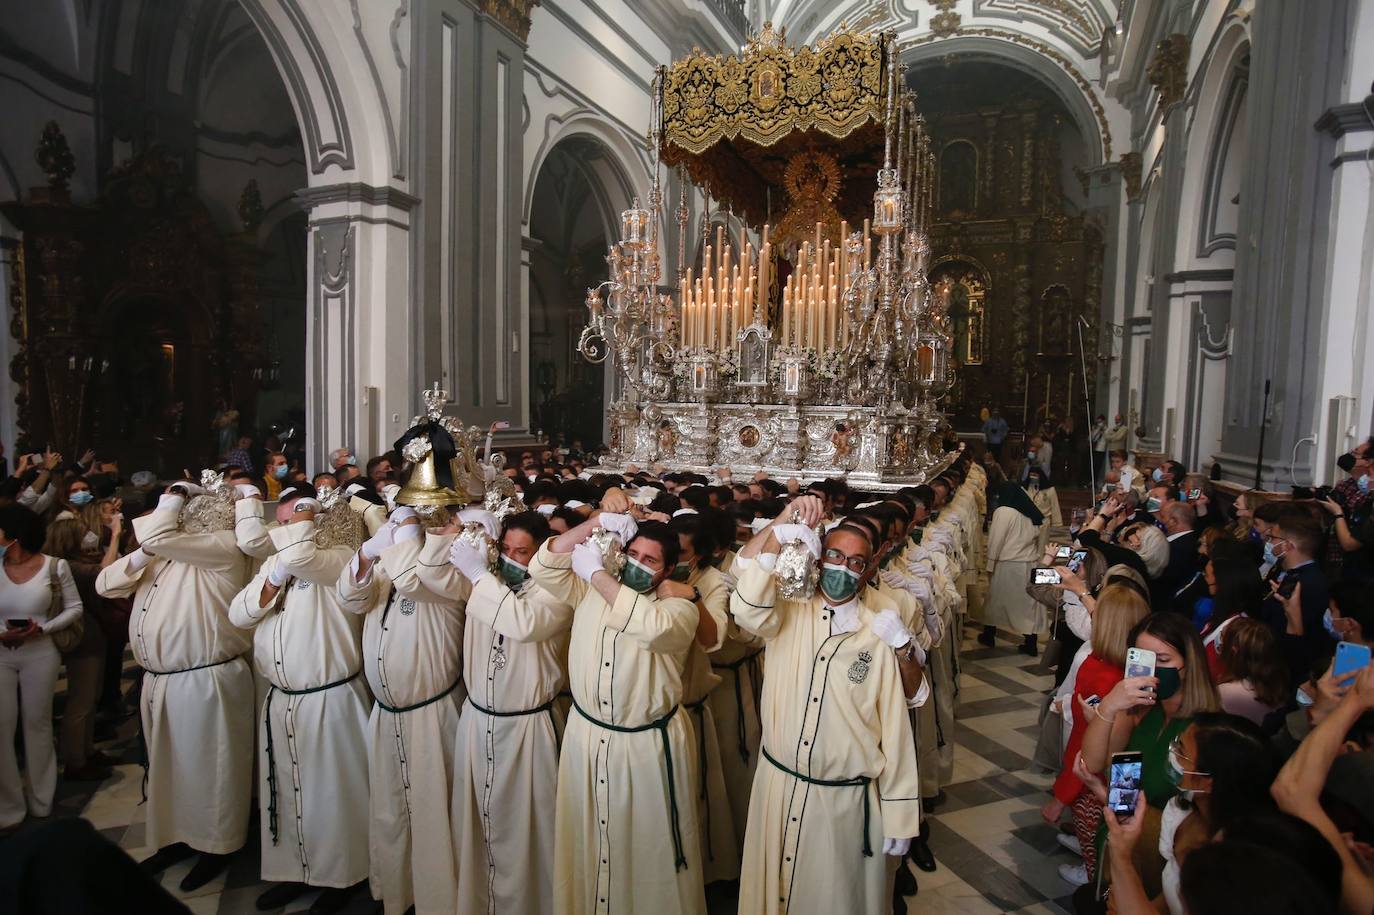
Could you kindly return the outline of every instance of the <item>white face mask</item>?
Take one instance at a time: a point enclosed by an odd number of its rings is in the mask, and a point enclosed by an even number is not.
[[[82,545],[84,550],[89,551],[98,549],[100,541],[99,535],[92,531],[87,531],[83,537]]]

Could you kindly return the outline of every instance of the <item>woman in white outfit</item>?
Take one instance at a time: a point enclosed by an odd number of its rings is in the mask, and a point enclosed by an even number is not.
[[[57,774],[52,725],[52,703],[61,659],[50,635],[80,620],[84,608],[67,562],[41,554],[46,529],[41,519],[29,509],[17,504],[0,508],[0,549],[3,553],[3,574],[0,578],[0,642],[5,650],[0,651],[0,830],[21,823],[27,813],[41,817],[50,815]],[[14,733],[22,715],[27,781],[21,779],[14,747]],[[55,582],[61,593],[55,601]]]

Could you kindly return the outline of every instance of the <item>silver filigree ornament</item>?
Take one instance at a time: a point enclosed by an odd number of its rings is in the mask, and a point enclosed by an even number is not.
[[[339,487],[323,486],[318,491],[318,499],[323,509],[327,511],[332,509],[339,503],[343,496],[343,489]]]
[[[427,434],[422,433],[411,439],[402,449],[402,455],[404,459],[412,464],[418,464],[433,451],[433,447]]]
[[[618,578],[625,564],[625,555],[622,547],[617,537],[609,530],[599,527],[594,527],[588,538],[588,542],[592,543],[602,555],[604,569],[614,577]]]
[[[465,522],[456,536],[457,540],[468,545],[477,550],[485,557],[488,570],[495,571],[499,554],[499,550],[496,543],[487,535],[485,527],[480,522]]]
[[[185,533],[209,533],[231,530],[235,527],[235,510],[231,491],[222,474],[209,470],[203,470],[200,475],[200,486],[207,491],[186,500],[178,519],[178,529]]]
[[[207,492],[223,498],[230,496],[230,488],[224,478],[224,474],[210,469],[203,469],[200,475],[200,484]]]
[[[778,592],[785,599],[796,601],[809,601],[814,594],[819,580],[819,570],[816,558],[801,539],[793,539],[781,544],[774,572]],[[794,510],[791,520],[793,524],[803,523],[800,510]]]

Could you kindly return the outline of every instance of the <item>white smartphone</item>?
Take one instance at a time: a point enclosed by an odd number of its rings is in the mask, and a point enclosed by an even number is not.
[[[493,428],[497,430],[508,430],[510,427],[510,423],[507,421],[498,421],[493,424]]]
[[[1155,675],[1156,653],[1147,649],[1133,647],[1128,649],[1125,667],[1125,677],[1151,677]]]

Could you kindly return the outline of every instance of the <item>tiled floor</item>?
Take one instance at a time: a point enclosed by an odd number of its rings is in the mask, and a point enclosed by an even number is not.
[[[910,913],[977,915],[984,913],[1071,913],[1070,887],[1060,880],[1056,867],[1073,859],[1055,843],[1054,829],[1042,822],[1038,811],[1053,778],[1029,766],[1036,739],[1038,705],[1052,678],[1038,672],[1038,662],[1016,652],[1009,642],[988,650],[974,642],[975,628],[965,630],[955,754],[955,783],[946,787],[947,801],[932,818],[931,845],[940,866],[935,873],[917,872],[920,892],[908,902]],[[98,786],[60,784],[55,816],[83,816],[137,860],[153,852],[145,847],[137,743],[131,719],[122,726],[123,740],[103,747],[108,754],[118,750],[123,761],[114,778]],[[196,915],[255,913],[254,901],[264,887],[258,880],[258,849],[254,827],[249,845],[236,855],[227,873],[184,900]],[[712,913],[734,913],[730,888],[713,887],[710,894]],[[186,862],[163,873],[162,883],[174,892],[190,865]],[[370,900],[358,897],[348,909],[350,915],[372,911]],[[314,899],[313,892],[280,911],[304,911]]]

